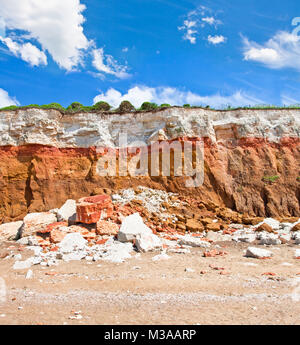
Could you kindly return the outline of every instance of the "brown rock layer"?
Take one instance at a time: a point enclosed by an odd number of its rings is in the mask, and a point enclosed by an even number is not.
[[[205,140],[205,173],[204,184],[197,188],[185,188],[185,177],[100,177],[96,172],[96,166],[99,155],[94,147],[86,148],[58,148],[40,145],[10,146],[0,146],[0,221],[5,222],[22,219],[27,213],[47,210],[59,207],[68,199],[78,199],[88,195],[95,195],[105,192],[142,185],[154,188],[200,197],[204,201],[212,201],[218,205],[227,207],[251,217],[255,216],[264,217],[268,216],[295,217],[300,217],[300,140],[296,138],[284,138],[279,143],[269,142],[263,139],[253,138],[247,138],[233,143],[229,140],[218,144],[212,144],[209,140]]]

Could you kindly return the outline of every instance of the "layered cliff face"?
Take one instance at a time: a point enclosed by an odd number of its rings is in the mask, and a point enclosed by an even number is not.
[[[3,222],[21,219],[29,212],[42,211],[59,207],[68,199],[78,199],[82,197],[139,185],[185,194],[229,208],[250,216],[300,216],[300,110],[252,110],[218,111],[198,109],[169,108],[154,112],[123,114],[108,114],[80,113],[69,115],[62,115],[59,111],[34,109],[0,112],[0,216]],[[99,176],[97,165],[100,159],[108,149],[119,153],[119,133],[127,134],[127,146],[137,147],[142,142],[149,145],[153,142],[171,142],[175,140],[194,142],[204,140],[204,184],[196,188],[186,188],[186,177],[162,176],[133,177],[125,176]]]

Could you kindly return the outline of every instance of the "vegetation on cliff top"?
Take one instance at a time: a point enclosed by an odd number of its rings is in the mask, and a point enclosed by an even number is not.
[[[102,112],[117,113],[154,111],[168,108],[173,107],[190,108],[197,109],[206,109],[228,111],[243,109],[247,110],[247,109],[251,110],[270,109],[278,110],[285,109],[300,109],[300,104],[298,104],[287,106],[263,105],[250,106],[240,107],[232,107],[229,105],[221,109],[215,109],[208,106],[192,106],[189,104],[185,104],[182,106],[173,106],[169,104],[165,103],[159,105],[155,103],[149,102],[144,102],[140,108],[135,108],[130,102],[125,100],[118,107],[114,109],[107,102],[101,101],[91,106],[85,106],[78,102],[74,102],[66,108],[58,103],[52,103],[44,105],[32,104],[24,106],[19,106],[13,105],[1,108],[0,107],[0,111],[23,110],[31,108],[42,109],[53,109],[58,110],[63,113],[90,112]]]

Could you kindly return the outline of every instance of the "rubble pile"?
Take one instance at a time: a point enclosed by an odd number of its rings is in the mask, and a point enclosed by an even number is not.
[[[102,260],[120,263],[132,257],[135,252],[159,252],[153,257],[153,261],[165,260],[170,258],[169,253],[185,254],[190,252],[193,247],[201,248],[203,257],[224,256],[228,253],[210,247],[215,243],[229,241],[242,242],[260,246],[268,246],[292,243],[296,245],[300,245],[300,219],[291,219],[295,222],[281,221],[273,218],[259,219],[248,224],[233,223],[231,219],[238,220],[242,217],[225,208],[219,208],[212,204],[205,204],[198,200],[189,198],[182,199],[175,194],[143,187],[134,189],[123,190],[120,194],[108,195],[99,195],[82,198],[77,201],[68,199],[61,208],[45,212],[28,214],[22,221],[4,224],[0,225],[0,240],[16,240],[21,245],[26,246],[34,252],[33,256],[23,261],[21,256],[10,256],[15,258],[14,269],[27,269],[33,265],[51,266],[58,264],[60,260],[68,262],[75,260],[97,261]],[[245,257],[260,258],[270,258],[274,253],[262,248],[248,247]]]
[[[172,193],[168,193],[161,190],[157,190],[141,186],[140,186],[135,189],[128,189],[122,190],[120,194],[116,194],[112,195],[112,200],[119,203],[123,204],[127,204],[133,200],[137,200],[141,201],[142,205],[150,212],[159,214],[163,216],[166,211],[168,207],[176,207],[180,206],[180,202],[177,198],[179,194]]]

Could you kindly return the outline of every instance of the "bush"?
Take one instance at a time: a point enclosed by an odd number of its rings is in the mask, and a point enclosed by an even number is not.
[[[67,110],[71,111],[75,111],[80,110],[84,107],[83,106],[81,103],[77,102],[73,102],[72,104],[67,107]]]
[[[279,178],[279,176],[277,175],[273,176],[264,176],[262,180],[265,182],[276,182]]]
[[[22,108],[39,108],[41,107],[37,104],[28,104],[30,105],[22,106],[20,107]]]
[[[189,104],[184,104],[183,107],[186,108],[190,108],[192,106]]]
[[[49,103],[51,104],[41,105],[40,108],[45,109],[52,109],[65,110],[65,108],[58,103]]]
[[[118,111],[122,113],[130,112],[135,110],[135,107],[128,101],[124,100],[124,102],[123,100],[119,106]]]
[[[158,105],[155,103],[148,102],[144,102],[141,106],[141,108],[139,109],[146,111],[154,110],[158,108]]]
[[[104,111],[108,111],[112,108],[111,107],[107,102],[101,101],[99,103],[98,101],[95,105],[94,103],[93,109],[96,110]]]
[[[4,107],[0,109],[1,110],[5,110],[9,111],[10,110],[14,110],[18,109],[18,106],[12,105],[10,106]]]
[[[166,103],[162,104],[159,106],[162,108],[167,108],[171,107],[171,105]]]

